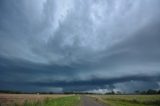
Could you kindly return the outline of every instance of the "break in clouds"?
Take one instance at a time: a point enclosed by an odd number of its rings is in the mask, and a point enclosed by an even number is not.
[[[160,89],[160,10],[160,0],[80,0],[1,0],[0,2],[0,89],[30,91],[53,91],[55,92],[70,91],[106,92],[111,90],[120,91],[132,92],[136,90]]]

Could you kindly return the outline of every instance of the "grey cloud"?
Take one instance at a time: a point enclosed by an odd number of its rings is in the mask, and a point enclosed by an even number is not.
[[[51,87],[53,83],[54,87],[60,87],[61,90],[84,90],[105,89],[105,85],[119,87],[122,85],[127,85],[131,82],[127,82],[127,80],[132,80],[137,81],[148,88],[153,81],[156,89],[158,80],[154,80],[160,75],[160,59],[159,61],[160,53],[159,44],[160,39],[159,34],[160,22],[159,18],[160,14],[159,9],[160,0],[154,0],[153,1],[147,0],[143,1],[135,0],[104,0],[100,1],[96,0],[90,0],[86,1],[78,0],[70,0],[66,1],[60,0],[59,1],[53,0],[41,0],[29,1],[25,0],[21,1],[20,0],[12,1],[1,0],[0,3],[0,77],[1,75],[0,81],[8,83],[29,83],[30,86],[42,86]],[[142,76],[149,76],[149,82],[144,82],[145,77]],[[76,83],[80,85],[77,89],[74,87]],[[66,85],[70,85],[72,87],[66,87]],[[125,81],[121,81],[124,77]],[[5,84],[1,87],[5,88]],[[137,85],[135,85],[136,90]]]

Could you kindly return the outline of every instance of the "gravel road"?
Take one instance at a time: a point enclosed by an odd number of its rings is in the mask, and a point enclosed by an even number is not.
[[[100,103],[96,101],[89,97],[85,96],[81,96],[82,104],[82,106],[106,106],[104,105],[103,105]]]

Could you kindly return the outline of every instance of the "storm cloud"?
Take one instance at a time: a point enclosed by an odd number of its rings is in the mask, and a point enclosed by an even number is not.
[[[12,1],[6,0],[1,0],[0,3],[0,89],[18,90],[27,91],[52,91],[56,92],[69,91],[88,91],[99,92],[111,90],[116,90],[132,92],[136,90],[160,89],[160,18],[160,1],[158,0],[99,0],[36,0],[33,1],[29,0],[16,0]]]

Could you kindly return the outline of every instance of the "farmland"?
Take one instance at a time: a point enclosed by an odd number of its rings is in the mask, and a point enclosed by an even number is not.
[[[109,106],[160,106],[160,95],[107,95],[103,96],[91,96],[96,98],[100,101],[103,102]]]
[[[98,102],[107,106],[159,106],[160,102],[160,95],[70,95],[59,95],[54,94],[50,95],[46,94],[45,95],[39,94],[0,94],[0,106],[88,106],[88,104],[92,104],[93,105],[95,103],[95,105],[94,106],[97,106]],[[96,101],[94,102],[92,101]]]
[[[77,96],[69,95],[45,95],[29,94],[0,94],[0,106],[64,106],[62,105],[69,106],[77,106],[77,105],[80,100],[81,99]]]

